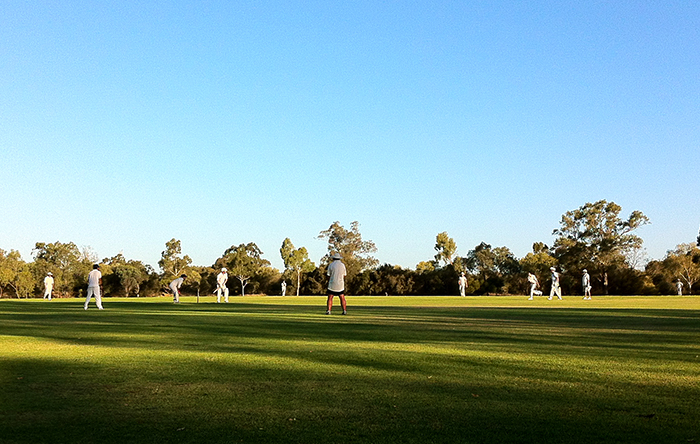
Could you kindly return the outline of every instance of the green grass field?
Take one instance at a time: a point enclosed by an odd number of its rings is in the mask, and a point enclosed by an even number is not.
[[[594,297],[593,302],[565,296],[565,301],[529,300],[524,297],[349,297],[349,316],[325,315],[325,297],[237,297],[227,305],[185,298],[179,306],[166,299],[105,299],[105,311],[83,310],[81,300],[0,300],[0,442],[5,443],[449,443],[679,443],[700,442],[700,297]]]

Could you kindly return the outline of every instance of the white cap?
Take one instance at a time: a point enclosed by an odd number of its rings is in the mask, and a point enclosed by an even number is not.
[[[52,273],[50,272],[47,273],[48,276],[52,276]]]
[[[555,271],[557,269],[554,267],[550,267],[551,272],[552,271]]]
[[[342,259],[341,255],[339,253],[335,253],[330,257],[335,260],[339,260]]]
[[[587,269],[583,269],[583,272],[586,273],[587,273]]]
[[[220,270],[223,272],[227,272],[227,270],[225,267]]]

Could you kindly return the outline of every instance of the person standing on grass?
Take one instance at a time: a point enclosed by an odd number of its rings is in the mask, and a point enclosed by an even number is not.
[[[534,295],[538,292],[537,288],[539,284],[537,277],[533,273],[529,272],[528,274],[528,278],[527,279],[530,285],[530,296],[528,300],[533,300]]]
[[[344,293],[344,278],[346,275],[346,266],[342,263],[340,254],[336,253],[330,257],[334,260],[328,265],[327,274],[329,277],[328,291],[327,306],[327,310],[326,314],[330,316],[333,303],[333,299],[336,295],[339,297],[343,311],[343,315],[347,314],[346,300]]]
[[[174,303],[178,303],[180,302],[179,298],[180,294],[179,290],[182,284],[186,278],[186,274],[182,274],[179,278],[177,278],[170,283],[169,286],[171,290],[173,293]]]
[[[677,294],[680,295],[684,294],[682,292],[683,284],[679,278],[676,283]]]
[[[283,280],[281,284],[281,295],[284,296],[286,295],[286,291],[287,285],[285,280]]]
[[[464,272],[462,272],[458,280],[459,288],[461,297],[465,297],[466,295],[466,290],[468,283],[467,284],[467,279]]]
[[[227,270],[226,268],[222,268],[220,273],[217,276],[217,288],[216,292],[217,296],[217,303],[220,303],[222,293],[224,294],[225,302],[228,303],[229,301],[229,290],[226,285],[228,279]]]
[[[103,309],[101,298],[101,293],[100,288],[102,284],[102,277],[99,264],[94,264],[93,269],[88,276],[88,281],[87,296],[84,305],[84,309],[88,311],[88,306],[91,299],[94,294],[96,304],[99,310]]]
[[[553,296],[556,294],[559,300],[562,300],[560,284],[560,275],[556,271],[556,267],[550,267],[551,275],[552,280],[550,294],[548,300],[552,300]]]
[[[591,300],[591,290],[590,277],[586,269],[583,269],[582,283],[584,295],[583,299],[586,300]]]
[[[46,277],[45,277],[43,282],[45,291],[44,290],[44,294],[43,298],[48,300],[50,301],[52,298],[52,292],[54,285],[54,280],[53,276],[51,272],[48,272]]]

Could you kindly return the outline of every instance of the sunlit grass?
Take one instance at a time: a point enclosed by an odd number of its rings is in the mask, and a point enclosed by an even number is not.
[[[213,304],[213,298],[187,298],[178,306],[165,299],[105,299],[106,311],[82,310],[82,301],[0,301],[0,442],[11,442],[560,442],[700,442],[697,430],[700,388],[700,302],[691,297],[600,297],[588,302],[570,296],[563,301],[531,300],[521,297],[351,297],[349,316],[325,316],[324,297],[236,297],[231,304]]]

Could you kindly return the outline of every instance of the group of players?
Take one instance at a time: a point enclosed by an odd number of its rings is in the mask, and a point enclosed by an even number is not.
[[[562,298],[560,284],[560,277],[555,267],[551,267],[552,286],[548,300],[552,300],[554,295],[556,295],[560,301]],[[538,290],[539,282],[536,276],[532,273],[528,273],[528,281],[530,285],[530,289],[529,300],[533,300],[535,295],[542,296],[542,291]],[[584,296],[583,300],[591,300],[591,285],[590,276],[585,268],[583,271],[582,282]],[[458,283],[461,296],[466,296],[467,283],[467,279],[463,271],[458,279]]]
[[[332,261],[327,268],[327,275],[329,276],[327,304],[327,309],[326,314],[330,316],[332,308],[334,296],[338,296],[340,300],[343,315],[347,315],[347,306],[344,291],[344,279],[346,275],[346,266],[342,263],[340,254],[336,253],[331,256]],[[221,297],[223,294],[225,303],[229,303],[229,290],[226,285],[228,278],[227,269],[224,267],[217,276],[217,286],[215,293],[217,296],[217,303],[221,303]],[[186,278],[186,274],[182,274],[180,277],[172,281],[169,286],[173,294],[174,303],[179,303],[180,287]],[[283,282],[283,296],[286,289],[286,282]]]
[[[347,306],[344,291],[344,279],[346,275],[346,269],[341,260],[340,254],[336,253],[331,256],[332,261],[329,265],[327,271],[329,278],[326,314],[330,315],[332,309],[334,296],[339,296],[343,315],[347,314]],[[83,307],[87,311],[90,300],[94,296],[97,307],[102,311],[101,291],[102,277],[99,264],[94,264],[93,269],[88,276],[87,296]],[[217,303],[221,302],[222,294],[225,302],[229,303],[229,290],[226,285],[228,278],[227,269],[223,267],[217,277],[217,287],[215,291],[217,298]],[[561,300],[560,276],[555,267],[550,267],[552,283],[548,300],[552,300],[555,295]],[[187,277],[185,273],[170,282],[169,287],[173,294],[173,303],[179,303],[180,288]],[[539,281],[533,273],[528,273],[528,282],[530,286],[529,300],[533,300],[535,295],[541,296],[543,292],[539,290]],[[591,300],[591,282],[589,273],[584,269],[581,281],[583,289],[583,300]],[[44,299],[51,300],[54,283],[53,275],[49,272],[44,280]],[[466,296],[467,280],[465,273],[461,273],[458,282],[461,296]],[[677,283],[678,295],[682,294],[682,284],[679,279]]]
[[[334,296],[338,296],[340,300],[343,315],[347,315],[347,306],[344,291],[345,290],[344,279],[346,275],[346,268],[339,253],[336,253],[331,256],[332,261],[327,268],[327,275],[329,276],[327,306],[326,314],[330,316],[332,308]],[[90,300],[94,297],[96,305],[99,310],[103,310],[101,295],[102,276],[99,264],[94,264],[93,269],[88,275],[88,283],[86,299],[84,305],[84,309],[88,310]],[[217,303],[221,303],[222,294],[226,303],[229,303],[229,290],[226,285],[228,278],[227,269],[224,267],[217,276],[217,287],[215,291],[217,298]],[[181,275],[170,283],[169,287],[173,295],[173,303],[180,303],[180,289],[187,277],[186,273]],[[51,300],[54,283],[53,275],[49,272],[44,280],[44,299]]]
[[[555,267],[550,267],[551,275],[551,285],[550,294],[547,300],[552,300],[555,295],[562,301],[562,297],[560,285],[560,276]],[[591,283],[590,276],[585,268],[583,271],[582,279],[583,295],[583,300],[591,300]],[[542,291],[538,290],[539,282],[536,276],[532,273],[528,273],[528,281],[530,285],[530,292],[528,300],[533,300],[535,295],[542,295]]]

